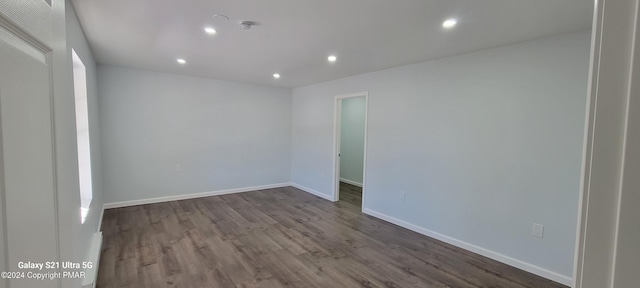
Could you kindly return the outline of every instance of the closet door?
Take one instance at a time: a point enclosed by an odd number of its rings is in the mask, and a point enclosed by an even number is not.
[[[1,271],[24,272],[24,274],[8,275],[19,279],[0,279],[0,287],[20,288],[25,287],[59,287],[59,280],[47,280],[23,279],[29,277],[28,272],[44,273],[60,271],[56,269],[29,269],[19,268],[20,262],[46,263],[58,261],[56,197],[52,103],[52,90],[50,62],[51,50],[28,33],[9,21],[0,14],[0,220],[0,239]]]

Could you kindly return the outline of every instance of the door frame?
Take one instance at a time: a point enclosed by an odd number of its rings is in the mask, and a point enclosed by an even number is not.
[[[640,14],[639,0],[605,1],[595,0],[588,89],[579,205],[572,288],[601,287],[629,287],[637,283],[640,264],[635,260],[640,253],[637,243],[640,237],[629,223],[636,223],[640,215],[633,206],[637,201],[640,182],[634,177],[638,170],[637,148],[639,125],[637,121],[640,110],[636,96],[640,94]]]
[[[363,97],[365,98],[364,141],[363,169],[362,190],[362,205],[361,209],[365,210],[366,188],[367,155],[368,125],[368,119],[369,93],[366,91],[340,95],[334,97],[334,116],[333,139],[333,197],[333,201],[336,202],[339,200],[340,166],[339,151],[340,147],[341,117],[342,100],[350,98]]]

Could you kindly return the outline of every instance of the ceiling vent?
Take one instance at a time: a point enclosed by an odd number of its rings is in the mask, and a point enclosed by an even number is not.
[[[253,21],[241,21],[239,24],[239,25],[242,29],[247,30],[251,29],[253,26],[257,25],[257,23]]]

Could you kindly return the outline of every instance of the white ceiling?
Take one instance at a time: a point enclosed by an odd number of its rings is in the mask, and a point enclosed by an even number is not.
[[[593,1],[583,0],[207,0],[72,0],[97,62],[149,70],[284,87],[297,87],[402,65],[440,58],[537,38],[587,29],[591,26]],[[261,24],[250,30],[241,30],[238,24],[241,20],[252,20]],[[458,25],[450,30],[442,29],[442,22],[449,17],[458,18]],[[214,26],[218,33],[212,36],[206,35],[202,29],[207,25]],[[339,61],[328,64],[327,57],[331,53],[337,55]],[[229,16],[228,22],[211,16],[221,14]],[[180,57],[186,59],[187,65],[180,65],[175,60]],[[278,72],[282,77],[276,80],[271,76]]]

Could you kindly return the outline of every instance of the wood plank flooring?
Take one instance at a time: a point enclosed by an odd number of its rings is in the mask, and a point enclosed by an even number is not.
[[[98,287],[329,287],[451,287],[455,288],[500,287],[531,288],[552,287],[566,287],[553,282],[363,214],[358,206],[342,201],[333,203],[292,187],[285,187],[251,192],[106,210],[102,225],[104,240],[99,270]]]
[[[362,188],[354,185],[343,182],[339,182],[339,201],[343,201],[358,207],[362,207]]]

